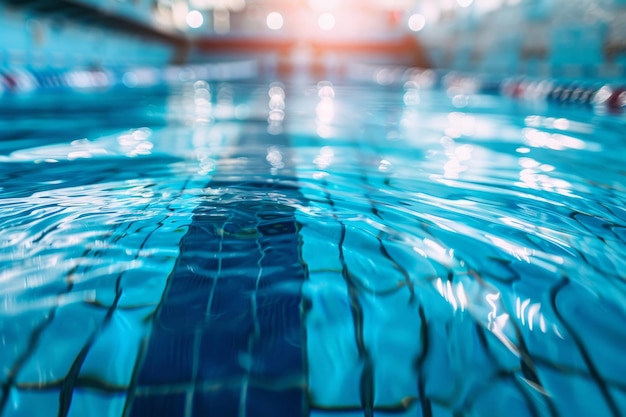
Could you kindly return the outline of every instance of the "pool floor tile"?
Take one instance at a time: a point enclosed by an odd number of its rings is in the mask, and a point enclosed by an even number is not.
[[[91,335],[104,321],[106,310],[92,307],[85,304],[76,303],[57,308],[56,314],[53,320],[43,332],[35,350],[18,374],[17,381],[26,384],[47,384],[64,379],[77,356]]]
[[[75,389],[72,397],[72,401],[70,407],[67,417],[83,417],[87,416],[110,417],[122,417],[126,401],[126,392],[116,393],[106,393],[85,389]]]
[[[244,333],[251,331],[253,314],[253,306],[251,301],[252,295],[255,290],[254,279],[240,277],[238,278],[220,278],[216,283],[215,287],[210,293],[206,294],[208,299],[205,305],[209,308],[205,308],[209,317],[208,324],[213,328],[217,328],[226,329],[230,327],[232,331],[236,331]]]
[[[358,356],[358,352],[352,335],[346,332],[353,329],[342,329],[342,334],[336,329],[325,334],[309,329],[307,333],[308,373],[312,404],[321,407],[360,407],[361,403],[360,388],[363,365]],[[320,337],[332,337],[332,339],[320,339]],[[339,337],[343,334],[348,336]]]
[[[503,416],[518,417],[525,417],[535,415],[544,415],[538,414],[535,410],[535,405],[528,402],[528,400],[518,387],[509,380],[504,379],[489,385],[481,392],[472,398],[472,404],[468,414],[472,416],[489,417],[499,417]],[[591,414],[575,412],[563,415],[573,415],[588,416],[595,415],[600,416],[609,415],[600,413],[596,414]]]
[[[109,324],[97,338],[88,353],[79,373],[82,378],[90,378],[110,386],[124,388],[130,384],[135,362],[140,350],[141,339],[148,329],[144,321],[145,314],[136,311],[126,312],[117,310],[113,315]]]
[[[568,328],[570,349],[575,349],[572,345],[582,354],[588,357],[589,366],[593,366],[598,374],[614,380],[623,380],[626,373],[626,360],[606,360],[606,358],[618,358],[622,356],[624,347],[626,343],[626,330],[623,325],[626,318],[623,311],[623,306],[618,306],[616,301],[606,300],[592,309],[588,308],[598,297],[597,293],[583,287],[575,282],[571,282],[560,290],[555,297],[555,307],[558,311],[562,327]],[[581,334],[581,323],[585,323],[584,334],[584,339]],[[597,343],[596,340],[604,340],[604,343]],[[603,335],[611,335],[610,339]]]
[[[119,308],[129,307],[134,308],[138,306],[152,306],[153,312],[163,295],[164,290],[166,286],[168,275],[170,268],[169,261],[165,261],[161,264],[153,265],[149,268],[141,270],[136,269],[125,271],[122,280],[122,295],[118,303]],[[171,261],[173,267],[174,261]],[[156,261],[153,258],[152,262]]]
[[[308,263],[311,270],[341,270],[341,263],[339,259],[339,249],[337,243],[340,236],[340,225],[337,223],[327,223],[320,225],[313,225],[305,222],[300,234],[303,241],[302,254],[303,259]]]
[[[249,348],[250,339],[253,329],[250,321],[242,321],[244,328],[236,325],[233,327],[224,327],[220,324],[218,329],[214,331],[209,326],[201,336],[201,339],[198,362],[198,379],[205,382],[212,382],[228,380],[240,378],[247,373],[247,369],[246,358]]]
[[[305,393],[304,388],[294,388],[282,390],[272,390],[265,388],[249,386],[246,393],[246,417],[286,416],[300,417],[304,416],[305,406],[304,407]]]
[[[185,416],[187,393],[170,393],[168,394],[148,394],[136,395],[133,399],[130,410],[126,415],[134,417],[180,417]]]
[[[29,339],[24,337],[25,333],[31,335],[40,326],[45,325],[47,320],[46,315],[47,311],[28,311],[20,314],[13,315],[8,320],[0,320],[0,339],[3,343],[0,343],[0,385],[6,381],[15,365],[18,359],[28,347]]]
[[[47,417],[57,415],[59,408],[59,390],[55,389],[40,391],[30,391],[13,389],[10,393],[9,401],[7,403],[2,417]]]
[[[150,338],[140,371],[137,375],[137,384],[140,386],[154,386],[187,383],[193,380],[193,355],[195,339],[195,332],[187,332],[169,331],[155,328]]]
[[[457,413],[456,413],[452,410],[443,406],[433,403],[432,402],[430,408],[431,406],[432,417],[455,417],[459,414]],[[420,406],[419,402],[416,406],[416,407],[420,407]]]
[[[538,368],[538,374],[542,382],[545,389],[551,398],[556,409],[562,416],[571,416],[575,415],[586,416],[611,416],[610,407],[606,399],[606,395],[610,396],[613,401],[617,404],[619,403],[611,393],[610,387],[606,387],[606,392],[602,391],[601,387],[591,376],[586,377],[565,373],[539,365]]]
[[[268,325],[262,327],[260,338],[253,343],[251,351],[251,367],[250,371],[251,375],[261,379],[278,380],[293,373],[299,373],[303,366],[302,341],[301,329],[298,327],[285,327],[280,324],[280,314],[276,314],[276,320],[271,321],[276,325],[275,329]],[[304,373],[300,374],[304,379]]]
[[[411,303],[409,291],[403,290],[383,297],[362,295],[360,299],[364,312],[364,319],[363,338],[373,365],[372,375],[374,380],[374,407],[392,407],[402,403],[405,399],[418,397],[418,378],[415,368],[415,364],[424,348],[422,340],[414,335],[420,334],[422,324],[418,311],[419,305],[415,302]],[[394,380],[393,384],[387,383]]]
[[[193,408],[192,417],[227,416],[231,416],[236,417],[240,415],[239,412],[242,402],[241,397],[242,391],[240,387],[228,389],[213,390],[205,392],[195,392],[193,399]],[[138,413],[136,416],[139,417]]]

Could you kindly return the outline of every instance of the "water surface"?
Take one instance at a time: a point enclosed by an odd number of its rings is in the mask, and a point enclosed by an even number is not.
[[[511,101],[500,97],[420,90],[416,85],[390,86],[344,84],[206,83],[201,81],[170,89],[57,96],[8,97],[0,106],[0,350],[1,416],[269,416],[503,416],[620,416],[626,408],[626,362],[620,359],[626,336],[625,268],[626,206],[623,160],[626,150],[623,120],[585,110]]]

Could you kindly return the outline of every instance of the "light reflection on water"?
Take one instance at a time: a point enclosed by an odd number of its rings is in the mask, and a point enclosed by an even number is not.
[[[620,357],[626,332],[614,323],[625,319],[626,199],[621,162],[626,146],[623,134],[585,113],[537,115],[503,100],[493,107],[471,96],[459,107],[457,97],[408,85],[403,89],[333,86],[329,81],[310,86],[211,84],[197,81],[150,104],[151,117],[111,134],[9,149],[0,158],[0,352],[9,352],[0,363],[2,382],[43,362],[16,360],[30,331],[16,335],[9,321],[51,313],[68,305],[112,305],[142,312],[142,324],[132,328],[138,338],[149,334],[149,325],[198,206],[210,205],[201,215],[229,217],[256,199],[295,208],[300,228],[302,262],[307,264],[309,279],[302,290],[311,307],[302,318],[308,327],[308,361],[320,366],[305,376],[312,408],[362,408],[364,394],[343,387],[363,365],[354,347],[354,301],[363,307],[366,353],[373,362],[376,396],[374,408],[411,408],[423,396],[436,407],[462,412],[481,412],[493,392],[521,405],[516,415],[585,415],[586,401],[611,416],[626,396]],[[263,178],[256,174],[254,180],[298,184],[302,200],[260,190],[245,196],[232,196],[227,185],[209,186],[220,166],[236,166],[258,153],[269,167]],[[254,225],[234,229],[227,222],[219,234],[247,241],[260,239]],[[45,387],[64,375],[40,368],[40,380],[19,380],[19,384]],[[263,145],[265,133],[290,136],[290,148]],[[205,253],[198,246],[196,256],[245,259],[247,252]],[[581,401],[564,395],[562,391],[580,392],[601,386],[596,394]],[[259,136],[258,146],[237,147],[241,132]],[[278,294],[299,291],[287,285],[275,288]],[[491,404],[491,412],[501,416],[505,406]],[[257,272],[223,269],[225,275]],[[395,355],[413,363],[394,362]],[[81,112],[63,116],[81,119]]]

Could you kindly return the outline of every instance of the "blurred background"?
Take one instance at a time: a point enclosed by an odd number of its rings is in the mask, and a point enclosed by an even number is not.
[[[342,72],[349,63],[395,64],[509,75],[519,74],[571,78],[618,78],[626,75],[626,0],[1,0],[0,5],[0,65],[5,67],[48,68],[155,66],[252,58],[267,71],[301,71]]]

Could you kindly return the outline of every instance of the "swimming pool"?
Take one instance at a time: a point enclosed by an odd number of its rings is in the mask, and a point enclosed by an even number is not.
[[[626,339],[625,261],[626,215],[624,118],[546,102],[521,102],[500,96],[422,89],[416,84],[334,83],[317,80],[299,83],[190,81],[170,88],[6,97],[2,103],[0,175],[0,371],[2,416],[518,416],[619,416],[626,410],[626,362],[621,359]]]

